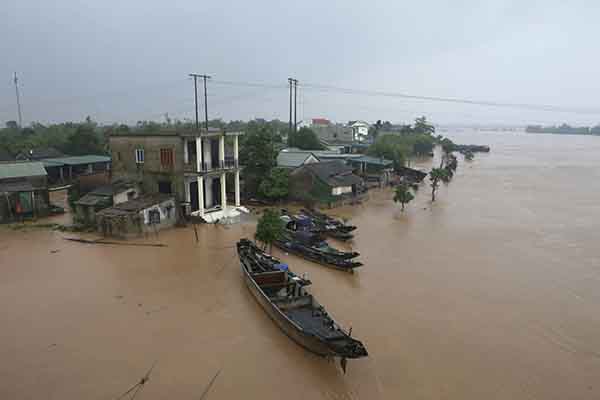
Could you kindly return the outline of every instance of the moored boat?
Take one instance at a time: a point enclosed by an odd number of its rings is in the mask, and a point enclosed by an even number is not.
[[[340,327],[327,312],[305,288],[312,283],[308,279],[299,276],[290,271],[288,267],[276,258],[265,253],[248,239],[241,239],[236,245],[245,282],[250,291],[265,311],[284,333],[297,343],[306,349],[321,356],[330,357],[340,357],[345,372],[346,359],[353,359],[368,356],[365,346],[358,340],[351,337],[351,329],[347,332]]]
[[[313,233],[305,231],[294,231],[286,230],[283,235],[273,242],[275,246],[286,252],[294,254],[325,266],[350,272],[363,265],[361,262],[351,260],[361,254],[357,252],[343,252],[333,248],[329,245],[317,235]]]

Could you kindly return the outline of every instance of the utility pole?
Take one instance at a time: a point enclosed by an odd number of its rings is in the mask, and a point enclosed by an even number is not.
[[[196,130],[199,130],[199,126],[198,109],[198,103],[197,84],[197,75],[193,74],[189,74],[189,76],[193,77],[194,81],[195,104],[195,126]]]
[[[289,132],[292,133],[292,125],[293,127],[293,132],[296,132],[297,122],[297,117],[296,106],[297,98],[296,94],[297,90],[297,85],[298,81],[293,78],[288,78],[290,92],[289,90]],[[293,113],[293,126],[292,123],[292,90],[294,90],[294,94],[293,96],[294,100]]]
[[[19,92],[18,83],[17,73],[15,71],[14,76],[14,81],[16,97],[17,106],[18,114],[18,125],[20,129],[22,126],[22,117],[20,101],[20,96]]]
[[[292,94],[293,78],[288,78],[289,86],[289,133],[287,134],[291,134],[292,130]]]
[[[197,78],[203,78],[204,89],[205,111],[205,128],[208,133],[208,119],[207,96],[207,86],[206,81],[212,77],[208,75],[194,74],[190,74],[188,75],[194,78],[195,96],[196,119],[196,129],[199,129],[198,111],[197,98]]]
[[[297,132],[297,92],[298,80],[294,79],[294,132]]]

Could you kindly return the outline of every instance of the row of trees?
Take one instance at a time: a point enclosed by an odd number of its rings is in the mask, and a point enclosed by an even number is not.
[[[66,154],[74,155],[93,154],[104,154],[108,153],[107,142],[107,135],[119,126],[107,126],[101,127],[88,116],[85,121],[45,125],[37,123],[33,123],[29,126],[21,129],[13,124],[7,124],[6,128],[0,130],[0,149],[10,154],[15,155],[22,151],[27,151],[34,148],[44,148],[53,147]]]

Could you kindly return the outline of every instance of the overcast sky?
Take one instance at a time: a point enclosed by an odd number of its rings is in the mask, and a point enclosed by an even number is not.
[[[44,1],[20,0],[3,2],[0,29],[0,122],[16,118],[13,72],[19,73],[24,122],[80,120],[89,115],[100,122],[158,120],[167,112],[174,118],[193,118],[193,85],[187,75],[191,72],[213,74],[215,82],[209,82],[209,118],[246,119],[257,117],[288,119],[287,77],[292,76],[305,84],[510,103],[539,104],[600,111],[600,58],[597,47],[600,36],[600,1],[461,0],[408,2],[395,0],[379,1],[239,1],[66,0]],[[594,124],[600,122],[600,113],[563,113],[487,107],[375,96],[352,95],[306,88],[299,90],[299,119],[326,117],[340,122],[352,119],[410,121],[423,113],[437,123],[489,123],[498,124],[553,123]],[[228,84],[224,82],[258,82],[282,87],[259,87]]]

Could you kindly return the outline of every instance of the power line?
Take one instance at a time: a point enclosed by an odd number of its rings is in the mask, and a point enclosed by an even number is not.
[[[557,112],[563,112],[585,114],[600,114],[600,109],[580,108],[573,108],[550,105],[541,105],[521,103],[507,103],[491,101],[440,97],[414,95],[397,92],[391,92],[345,88],[327,85],[311,84],[303,84],[304,89],[354,95],[361,95],[377,97],[399,98],[417,100],[452,103],[483,106],[502,107],[524,109],[532,111]]]

